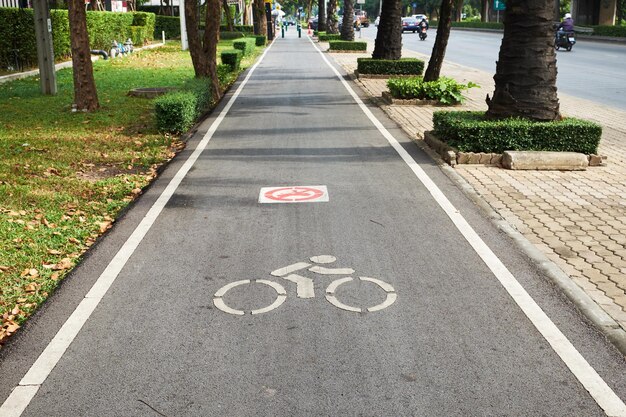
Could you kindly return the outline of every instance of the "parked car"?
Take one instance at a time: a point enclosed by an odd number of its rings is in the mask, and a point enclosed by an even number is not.
[[[428,23],[428,17],[426,15],[422,14],[416,14],[411,16],[416,19],[418,22],[418,23],[422,21],[422,19],[425,19]]]
[[[402,19],[402,32],[408,31],[412,31],[414,33],[419,29],[418,25],[419,23],[416,18],[410,17],[405,17],[403,18]]]

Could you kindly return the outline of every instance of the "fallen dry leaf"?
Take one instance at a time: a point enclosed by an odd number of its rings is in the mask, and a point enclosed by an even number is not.
[[[72,266],[72,262],[70,258],[64,258],[52,268],[55,270],[61,270],[70,269]]]
[[[50,249],[48,249],[47,252],[48,254],[53,255],[60,255],[62,252],[58,250]]]
[[[31,293],[36,291],[37,289],[37,287],[35,283],[30,283],[25,287],[25,291],[28,293]]]
[[[72,237],[68,239],[70,243],[76,244],[80,244],[80,241],[77,239]]]

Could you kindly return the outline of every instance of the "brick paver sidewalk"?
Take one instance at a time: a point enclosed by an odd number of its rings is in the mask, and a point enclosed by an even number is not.
[[[475,165],[456,165],[456,170],[497,213],[538,248],[626,330],[626,112],[559,93],[562,114],[598,121],[604,127],[599,153],[607,156],[606,166],[590,168],[586,171],[513,171],[491,166]],[[455,109],[486,110],[485,96],[494,92],[493,74],[455,64],[446,63],[441,73],[462,82],[473,81],[482,87],[469,90],[467,103]],[[383,105],[383,110],[417,141],[422,140],[424,131],[432,130],[432,112],[450,107]],[[386,80],[372,79],[360,79],[356,81],[371,97],[379,97],[386,89]],[[356,58],[372,56],[368,54],[332,54],[333,58],[351,75],[356,68]],[[405,50],[402,56],[422,58],[427,62],[429,56]],[[326,44],[320,43],[322,50],[327,49]],[[367,50],[374,48],[371,42]]]

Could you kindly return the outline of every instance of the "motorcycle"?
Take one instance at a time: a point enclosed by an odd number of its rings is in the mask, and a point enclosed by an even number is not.
[[[556,33],[554,46],[556,50],[563,48],[567,50],[567,51],[571,51],[573,46],[576,42],[574,32],[557,31]]]
[[[419,32],[419,37],[422,41],[426,39],[427,37],[427,31],[426,27],[422,27]]]

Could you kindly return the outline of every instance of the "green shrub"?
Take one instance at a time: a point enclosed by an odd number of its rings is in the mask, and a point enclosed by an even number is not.
[[[226,85],[230,84],[231,79],[235,78],[236,75],[232,72],[230,65],[220,64],[218,65],[217,66],[217,74],[220,85]]]
[[[428,82],[424,82],[422,77],[412,77],[408,78],[392,78],[386,82],[392,96],[399,99],[410,99],[435,100],[443,104],[455,104],[463,102],[464,98],[460,92],[469,88],[477,87],[476,83],[461,84],[453,79],[445,77],[441,77],[437,80]]]
[[[209,107],[211,103],[211,90],[209,80],[205,78],[195,79],[188,80],[183,91],[173,92],[156,98],[154,102],[157,125],[158,129],[163,132],[182,133],[190,129],[198,119]]]
[[[140,44],[144,44],[146,40],[147,41],[151,41],[154,39],[154,35],[156,20],[156,16],[154,13],[138,12],[133,12],[133,21],[132,25],[142,27],[144,28],[144,37]]]
[[[626,37],[626,26],[617,26],[599,25],[595,25],[597,26],[592,26],[593,30],[593,35],[599,36],[620,37]]]
[[[196,98],[193,92],[188,91],[171,93],[161,96],[155,99],[155,112],[157,123],[158,130],[165,132],[180,133],[187,131],[192,126],[195,121],[196,115]]]
[[[318,40],[321,42],[327,42],[335,40],[340,40],[340,34],[328,34],[322,33],[318,35]]]
[[[498,120],[485,120],[485,112],[449,112],[435,112],[433,116],[434,131],[440,140],[461,151],[468,152],[488,152],[501,153],[507,150],[547,151],[561,151],[578,152],[586,154],[596,154],[601,137],[602,129],[600,125],[589,121],[571,118],[553,122],[536,122],[518,118]]]
[[[370,58],[357,58],[357,69],[360,74],[396,75],[421,75],[424,68],[424,61],[414,58],[403,58],[399,60],[381,60]]]
[[[242,32],[220,32],[220,39],[225,40],[235,39],[244,38],[246,34]]]
[[[255,36],[256,42],[256,46],[266,46],[267,42],[267,36],[265,35],[257,35]]]
[[[242,56],[242,51],[237,49],[232,49],[228,50],[221,51],[221,59],[223,64],[229,65],[232,71],[235,71],[239,69]]]
[[[255,48],[256,43],[256,39],[254,38],[244,38],[242,39],[233,41],[233,46],[234,48],[242,51],[242,56],[247,56],[253,53]]]
[[[177,39],[181,37],[180,28],[180,18],[178,17],[157,15],[156,20],[154,32],[154,39],[162,39],[162,32],[165,31],[166,39]]]
[[[252,25],[234,25],[234,27],[233,28],[235,32],[252,33],[253,33],[254,30]],[[220,32],[224,32],[228,31],[228,26],[226,25],[221,25],[220,28]]]
[[[451,22],[451,27],[466,28],[489,29],[503,29],[504,27],[503,23],[493,22],[469,21],[464,21],[460,22]],[[429,25],[434,28],[438,26],[438,21],[432,20],[434,21],[429,22]]]
[[[366,51],[367,47],[367,42],[361,41],[350,41],[336,40],[332,40],[328,43],[330,44],[329,50],[336,51]]]

